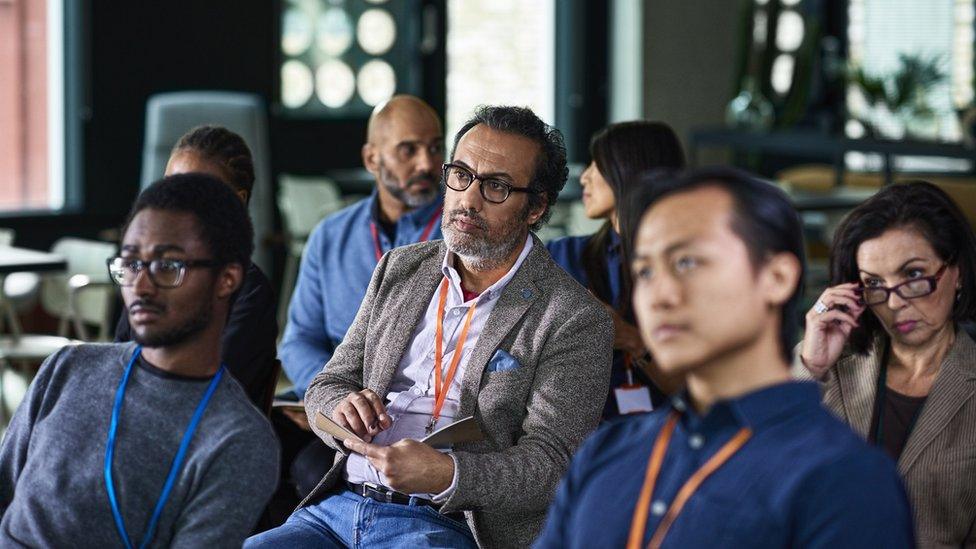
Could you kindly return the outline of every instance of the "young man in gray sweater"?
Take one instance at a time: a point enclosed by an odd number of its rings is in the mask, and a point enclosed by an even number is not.
[[[186,174],[165,178],[144,191],[136,201],[126,225],[119,257],[108,259],[111,278],[120,285],[136,342],[66,347],[45,361],[9,426],[0,449],[0,546],[147,547],[239,547],[253,526],[278,482],[278,446],[269,424],[220,361],[221,336],[231,299],[240,285],[252,250],[252,226],[239,200],[225,184],[204,174]]]

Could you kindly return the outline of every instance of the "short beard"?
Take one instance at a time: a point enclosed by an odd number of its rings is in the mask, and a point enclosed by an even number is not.
[[[426,173],[418,174],[407,180],[405,185],[401,186],[400,183],[390,171],[386,169],[384,162],[380,159],[379,166],[379,175],[378,179],[381,185],[396,199],[412,209],[428,205],[436,199],[439,192],[439,187],[437,179],[432,174]],[[419,193],[412,193],[408,192],[409,187],[416,182],[422,180],[426,180],[430,182],[429,190]]]
[[[476,211],[456,209],[443,214],[442,221],[442,231],[448,250],[458,256],[470,268],[479,271],[487,271],[500,267],[525,240],[525,234],[522,229],[525,229],[530,209],[528,203],[515,219],[503,224],[493,236],[487,222]],[[453,221],[461,215],[465,215],[468,221],[486,231],[487,235],[480,239],[461,233],[454,228]]]
[[[185,342],[202,332],[210,323],[213,316],[212,303],[204,302],[190,317],[187,321],[180,325],[159,333],[149,333],[142,335],[133,329],[133,338],[135,342],[144,347],[152,348],[169,347],[175,346]]]

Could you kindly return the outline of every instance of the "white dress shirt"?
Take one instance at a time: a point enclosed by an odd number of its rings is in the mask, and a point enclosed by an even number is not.
[[[426,436],[426,429],[432,416],[435,400],[434,366],[437,317],[441,285],[437,286],[423,318],[415,330],[406,352],[399,363],[388,392],[386,406],[392,422],[391,427],[379,433],[372,442],[377,445],[388,446],[407,438],[419,440]],[[450,251],[446,252],[442,265],[442,271],[449,282],[443,322],[443,335],[442,380],[446,374],[454,355],[465,318],[471,306],[477,305],[469,326],[456,373],[449,386],[436,427],[440,428],[453,423],[459,406],[461,383],[469,358],[490,315],[502,292],[522,264],[533,247],[533,238],[529,235],[515,263],[504,276],[475,298],[465,302],[461,288],[461,278],[453,264],[456,258]],[[388,486],[387,478],[359,454],[352,453],[347,461],[345,473],[347,481],[358,484],[369,483]],[[446,500],[457,486],[457,466],[451,486],[440,494],[413,494],[440,502]]]

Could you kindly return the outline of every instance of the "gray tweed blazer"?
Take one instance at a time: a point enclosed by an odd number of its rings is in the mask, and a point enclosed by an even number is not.
[[[487,437],[485,441],[455,446],[458,486],[441,508],[442,513],[462,511],[480,547],[525,547],[540,531],[549,503],[575,449],[597,425],[608,393],[613,335],[612,320],[598,301],[555,263],[540,240],[533,235],[534,246],[516,274],[503,291],[484,328],[463,373],[459,417],[475,415]],[[318,411],[329,416],[335,406],[351,392],[368,388],[385,398],[399,362],[442,277],[441,266],[446,247],[442,240],[401,247],[386,254],[377,266],[354,322],[328,364],[312,381],[304,399],[310,420]],[[320,500],[343,478],[347,449],[319,430],[317,435],[339,451],[335,464],[301,506]],[[511,370],[488,372],[486,368],[495,351],[506,350],[522,364]]]
[[[976,547],[976,397],[976,343],[962,330],[957,330],[954,344],[944,360],[915,426],[910,434],[897,465],[906,486],[914,511],[917,540],[920,547]],[[879,338],[868,355],[850,354],[842,357],[821,383],[824,405],[848,424],[863,438],[868,439],[873,412],[883,339]],[[799,361],[799,345],[793,367],[794,376],[808,378],[812,377]]]

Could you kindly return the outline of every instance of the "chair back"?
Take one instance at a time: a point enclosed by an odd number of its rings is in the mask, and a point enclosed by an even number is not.
[[[147,100],[141,188],[146,187],[163,176],[170,153],[181,136],[194,127],[206,124],[220,125],[240,135],[251,150],[255,172],[255,182],[250,201],[249,210],[254,229],[255,246],[252,260],[266,272],[271,272],[271,250],[265,245],[273,230],[273,193],[271,177],[267,113],[263,99],[259,95],[226,91],[186,91],[156,94]]]
[[[324,217],[342,208],[344,204],[337,184],[328,178],[320,178],[300,177],[286,174],[279,177],[279,188],[277,202],[284,227],[291,238],[304,240]]]
[[[67,237],[57,240],[50,250],[67,260],[67,269],[65,273],[46,275],[42,278],[40,293],[40,302],[45,311],[61,320],[61,335],[66,335],[68,322],[73,321],[99,326],[99,332],[96,339],[107,340],[111,329],[113,302],[116,290],[112,285],[107,272],[106,259],[114,255],[117,249],[115,245],[111,243]],[[86,276],[91,287],[76,290],[72,296],[72,286],[80,287],[78,275]],[[76,334],[78,338],[86,339],[85,334]]]
[[[345,205],[338,186],[332,179],[321,177],[302,177],[284,174],[278,178],[279,187],[277,198],[278,208],[281,214],[283,229],[286,234],[287,252],[284,272],[280,290],[277,316],[282,335],[287,321],[287,312],[305,243],[308,237],[317,224],[326,216],[340,209]]]
[[[605,221],[602,219],[591,219],[586,216],[585,208],[582,201],[574,201],[571,205],[566,220],[566,234],[572,236],[578,236],[589,235],[594,233],[601,228]]]

